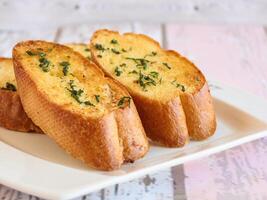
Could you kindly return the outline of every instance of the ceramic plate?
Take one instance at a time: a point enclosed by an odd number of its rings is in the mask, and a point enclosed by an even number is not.
[[[119,170],[111,172],[98,171],[87,167],[80,162],[72,158],[62,150],[50,139],[47,136],[38,134],[26,134],[10,131],[0,128],[0,183],[21,191],[47,199],[71,199],[114,184],[130,180],[158,170],[166,168],[183,163],[187,161],[195,159],[222,151],[229,148],[248,142],[267,135],[267,102],[251,95],[245,93],[239,90],[217,83],[211,82],[210,86],[214,100],[217,117],[218,126],[215,135],[207,140],[199,142],[191,142],[186,146],[182,148],[167,148],[156,146],[152,146],[148,154],[142,159],[134,163],[125,165]]]

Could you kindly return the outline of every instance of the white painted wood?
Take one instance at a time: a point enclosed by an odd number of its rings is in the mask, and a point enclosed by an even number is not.
[[[141,34],[144,34],[149,36],[160,43],[162,46],[163,44],[163,37],[164,37],[162,33],[163,33],[162,30],[163,25],[159,23],[145,23],[135,22],[132,24],[133,28],[133,32]]]
[[[111,1],[103,0],[52,0],[54,1],[40,0],[37,1],[33,0],[0,0],[0,27],[10,29],[11,27],[15,29],[21,29],[26,27],[45,28],[51,26],[56,27],[63,24],[98,22],[115,22],[129,21],[158,22],[198,22],[205,23],[210,22],[225,23],[246,23],[267,24],[267,1],[263,0],[219,0],[189,0],[185,1],[167,0],[148,0],[144,1],[134,0],[115,0]]]
[[[132,27],[130,23],[116,23],[110,24],[104,23],[100,23],[98,24],[88,24],[76,25],[64,26],[59,29],[59,34],[57,40],[57,42],[64,43],[69,43],[73,42],[80,43],[89,43],[90,38],[91,36],[96,30],[101,29],[107,29],[116,30],[122,32],[130,32],[132,31]]]
[[[18,42],[23,40],[36,39],[40,39],[49,41],[53,41],[56,35],[56,29],[34,31],[24,30],[19,31],[9,30],[1,30],[0,28],[0,57],[11,57],[12,53],[12,49],[14,45]]]

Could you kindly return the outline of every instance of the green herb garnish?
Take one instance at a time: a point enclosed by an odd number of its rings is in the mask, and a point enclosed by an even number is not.
[[[96,106],[89,101],[86,101],[82,103],[86,104],[84,105],[94,106]]]
[[[162,63],[163,65],[169,69],[171,69],[171,67],[167,64],[169,63]]]
[[[70,63],[66,61],[61,62],[60,64],[63,68],[63,72],[64,76],[67,76],[69,69]]]
[[[176,82],[176,80],[175,80],[170,83],[175,86],[177,87],[175,88],[179,88],[182,92],[185,92],[185,86],[181,84]]]
[[[98,50],[105,51],[105,48],[100,44],[95,44],[95,48]]]
[[[81,99],[80,98],[82,94],[84,91],[80,89],[78,90],[75,89],[76,86],[74,84],[74,80],[70,80],[69,85],[70,87],[71,88],[67,90],[71,93],[71,96],[80,104],[83,102],[79,100]]]
[[[137,74],[139,73],[135,70],[128,72],[128,74]]]
[[[90,49],[89,48],[85,48],[84,51],[90,52]]]
[[[123,52],[127,52],[127,49],[126,51],[123,47],[121,50]]]
[[[70,80],[69,84],[70,88],[71,89],[67,88],[67,89],[71,94],[71,95],[79,104],[83,104],[93,106],[95,105],[93,104],[89,101],[84,101],[84,102],[80,100],[81,95],[85,92],[81,89],[75,89],[76,86],[74,84],[74,80]]]
[[[142,73],[141,72],[140,70],[139,75],[139,79],[138,77],[137,83],[141,86],[144,91],[148,91],[146,89],[146,87],[152,85],[156,86],[156,81],[148,75],[146,75]]]
[[[117,66],[114,71],[116,76],[120,76],[123,72],[120,67]]]
[[[95,95],[96,102],[98,102],[99,104],[100,100],[100,95]]]
[[[1,89],[6,90],[15,91],[13,92],[17,91],[16,86],[11,83],[7,82],[6,81],[6,86],[1,88]]]
[[[102,58],[102,55],[97,55],[98,58]]]
[[[151,75],[152,77],[157,79],[159,75],[159,73],[155,71],[153,71],[149,73],[150,77]]]
[[[109,42],[112,44],[118,44],[118,41],[114,39],[113,39]]]
[[[40,57],[39,62],[40,62],[39,66],[44,72],[48,72],[49,70],[50,61],[48,60],[44,57]]]
[[[32,52],[32,51],[27,50],[26,53],[30,56],[34,56],[38,54]]]
[[[118,101],[117,106],[121,108],[124,107],[125,103],[128,103],[129,108],[130,106],[131,97],[127,96],[125,96],[123,97]]]
[[[122,67],[126,67],[126,63],[123,63],[119,65]]]
[[[140,66],[145,70],[146,70],[148,66],[147,65],[149,62],[150,64],[150,61],[143,58],[136,58],[126,57],[126,59],[134,61],[136,63],[136,67],[140,67]]]
[[[39,58],[39,62],[40,62],[39,66],[44,72],[48,72],[49,70],[50,61],[45,58],[46,54],[47,53],[41,52],[34,52],[27,50],[26,53],[30,56],[37,56],[38,54]],[[36,49],[38,50],[42,50],[44,49],[38,48]]]
[[[151,56],[152,57],[157,55],[157,52],[153,51],[151,53],[144,56],[145,59],[146,57]]]
[[[116,54],[120,54],[121,53],[117,50],[112,48],[111,51]]]

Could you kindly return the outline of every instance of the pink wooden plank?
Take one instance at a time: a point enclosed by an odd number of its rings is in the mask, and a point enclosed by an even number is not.
[[[190,58],[200,68],[209,79],[218,80],[262,96],[267,98],[267,38],[262,27],[258,26],[217,26],[195,25],[179,25],[171,24],[166,26],[167,44],[168,48],[178,50],[182,54]],[[218,199],[225,199],[229,200],[240,199],[267,199],[267,138],[264,138],[229,150],[200,160],[189,162],[184,165],[184,169],[186,177],[185,182],[186,192],[188,200],[199,199],[211,200]]]
[[[179,25],[171,24],[166,27],[166,34],[168,39],[167,44],[168,48],[175,49],[191,59],[206,75],[208,79],[217,80],[221,81],[267,98],[267,39],[263,27],[259,26],[217,26],[195,25]]]

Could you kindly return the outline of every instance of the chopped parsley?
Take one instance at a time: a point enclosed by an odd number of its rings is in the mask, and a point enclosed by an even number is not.
[[[50,61],[45,58],[46,54],[47,53],[41,52],[34,52],[27,50],[26,53],[30,56],[37,56],[38,54],[39,58],[39,67],[43,70],[41,71],[48,72],[49,70],[49,65],[51,64]],[[39,48],[36,50],[44,50],[40,48]]]
[[[94,104],[93,104],[89,101],[84,101],[84,102],[80,100],[81,97],[84,92],[82,89],[75,89],[76,87],[74,84],[74,80],[70,80],[69,84],[70,88],[71,89],[67,88],[67,90],[71,93],[71,97],[72,97],[80,104],[88,105],[90,106],[94,106]]]
[[[151,71],[149,75],[152,76],[152,77],[157,79],[159,75],[159,73],[155,71],[152,71],[152,73]]]
[[[126,67],[126,63],[123,63],[119,65],[122,67]]]
[[[118,44],[118,41],[114,39],[113,39],[109,42],[112,44]]]
[[[128,74],[137,74],[139,73],[135,70],[131,70],[133,71],[128,72]]]
[[[94,106],[96,106],[89,101],[86,101],[82,103],[86,104],[84,105]]]
[[[98,102],[99,104],[100,100],[100,95],[95,95],[96,102]]]
[[[69,69],[70,63],[66,61],[64,61],[60,63],[60,66],[64,67],[63,68],[63,72],[64,76],[67,76]]]
[[[169,63],[162,63],[163,65],[169,69],[171,69],[171,67],[167,64]]]
[[[7,82],[6,81],[6,86],[1,88],[1,89],[5,90],[9,90],[14,92],[17,91],[16,86],[11,83]]]
[[[121,53],[117,50],[113,48],[112,47],[111,51],[116,54],[120,54]]]
[[[44,72],[48,72],[49,70],[50,61],[48,60],[44,57],[40,57],[39,60],[40,63],[39,66]]]
[[[102,55],[97,55],[98,58],[102,58]]]
[[[185,86],[179,83],[178,84],[176,80],[172,81],[171,84],[175,86],[177,88],[178,88],[183,92],[185,92]]]
[[[127,52],[127,49],[126,51],[123,47],[121,50],[123,52]]]
[[[130,108],[130,105],[131,97],[127,96],[122,97],[119,101],[118,100],[117,106],[121,108],[124,107],[125,103],[129,103],[128,104]]]
[[[105,48],[101,45],[103,44],[98,44],[98,43],[93,46],[98,50],[105,51]]]
[[[139,77],[137,81],[137,82],[144,91],[148,91],[146,89],[146,87],[151,85],[156,86],[156,82],[153,78],[152,76],[152,78],[148,75],[146,75],[142,73],[141,74],[141,70],[139,73]]]
[[[144,58],[151,56],[152,57],[157,55],[157,52],[153,51],[151,53],[144,56]]]
[[[90,52],[90,49],[89,48],[85,48],[84,51]]]
[[[120,76],[123,72],[121,68],[117,66],[114,71],[116,76]]]
[[[30,56],[34,56],[38,54],[32,52],[32,51],[27,50],[26,53]]]
[[[136,58],[126,57],[126,59],[134,61],[136,63],[136,67],[140,67],[141,66],[145,71],[147,69],[148,65],[146,64],[150,63],[150,61],[143,58]]]

